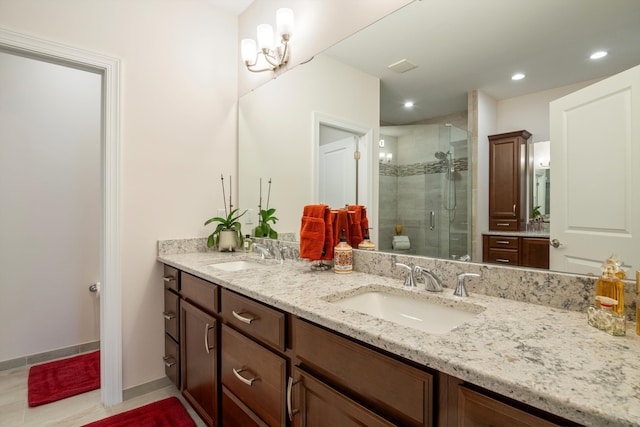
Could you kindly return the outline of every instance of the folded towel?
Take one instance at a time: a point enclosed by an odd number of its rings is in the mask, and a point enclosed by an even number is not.
[[[333,241],[332,226],[330,210],[328,206],[320,204],[304,206],[300,232],[300,257],[304,259],[314,260],[329,260],[333,259]]]
[[[363,212],[366,219],[366,213],[363,206],[359,205],[349,205],[348,208],[349,212],[354,212],[349,216],[350,222],[349,229],[349,233],[350,243],[352,247],[357,248],[364,238],[364,232],[362,226],[363,216]]]
[[[410,241],[408,236],[394,236],[392,240],[392,249],[397,250],[406,250],[410,249]]]

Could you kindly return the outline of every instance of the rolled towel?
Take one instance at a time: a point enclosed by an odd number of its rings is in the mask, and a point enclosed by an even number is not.
[[[410,249],[410,241],[408,236],[404,236],[400,235],[401,236],[394,236],[392,242],[392,248],[395,250],[406,250]]]

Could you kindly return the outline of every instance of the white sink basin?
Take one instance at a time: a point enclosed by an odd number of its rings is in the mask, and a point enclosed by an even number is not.
[[[428,300],[418,294],[407,292],[403,294],[399,291],[394,289],[392,293],[376,290],[372,290],[331,301],[339,306],[430,333],[441,334],[448,332],[473,318],[485,308],[469,303],[463,304],[458,307],[449,306],[439,302]]]
[[[257,262],[242,260],[226,262],[210,264],[207,266],[224,271],[234,272],[264,267],[264,265]]]

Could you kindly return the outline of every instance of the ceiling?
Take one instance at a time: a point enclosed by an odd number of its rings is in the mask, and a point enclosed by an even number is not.
[[[640,64],[640,0],[424,0],[412,3],[327,50],[327,54],[381,79],[381,121],[386,124],[403,124],[467,110],[467,92],[476,89],[500,100],[607,76]],[[402,74],[389,70],[387,66],[403,59],[416,64],[417,68]],[[598,61],[590,60],[588,55],[601,48],[610,54]],[[510,77],[518,71],[527,75],[525,79],[513,82]],[[408,99],[416,103],[413,109],[406,109],[403,105]]]
[[[241,14],[254,0],[205,0],[214,6],[227,11],[237,16]]]

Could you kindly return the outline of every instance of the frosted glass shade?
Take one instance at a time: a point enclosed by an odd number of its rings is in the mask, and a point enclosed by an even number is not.
[[[288,8],[279,8],[276,13],[276,18],[278,35],[282,38],[283,35],[291,36],[293,32],[294,28],[294,15],[292,10]]]
[[[256,44],[255,40],[251,39],[242,39],[241,44],[241,53],[243,62],[253,63],[256,57]]]
[[[268,24],[259,24],[257,30],[258,46],[260,50],[269,49],[267,50],[272,50],[274,46],[274,36],[273,27]]]

